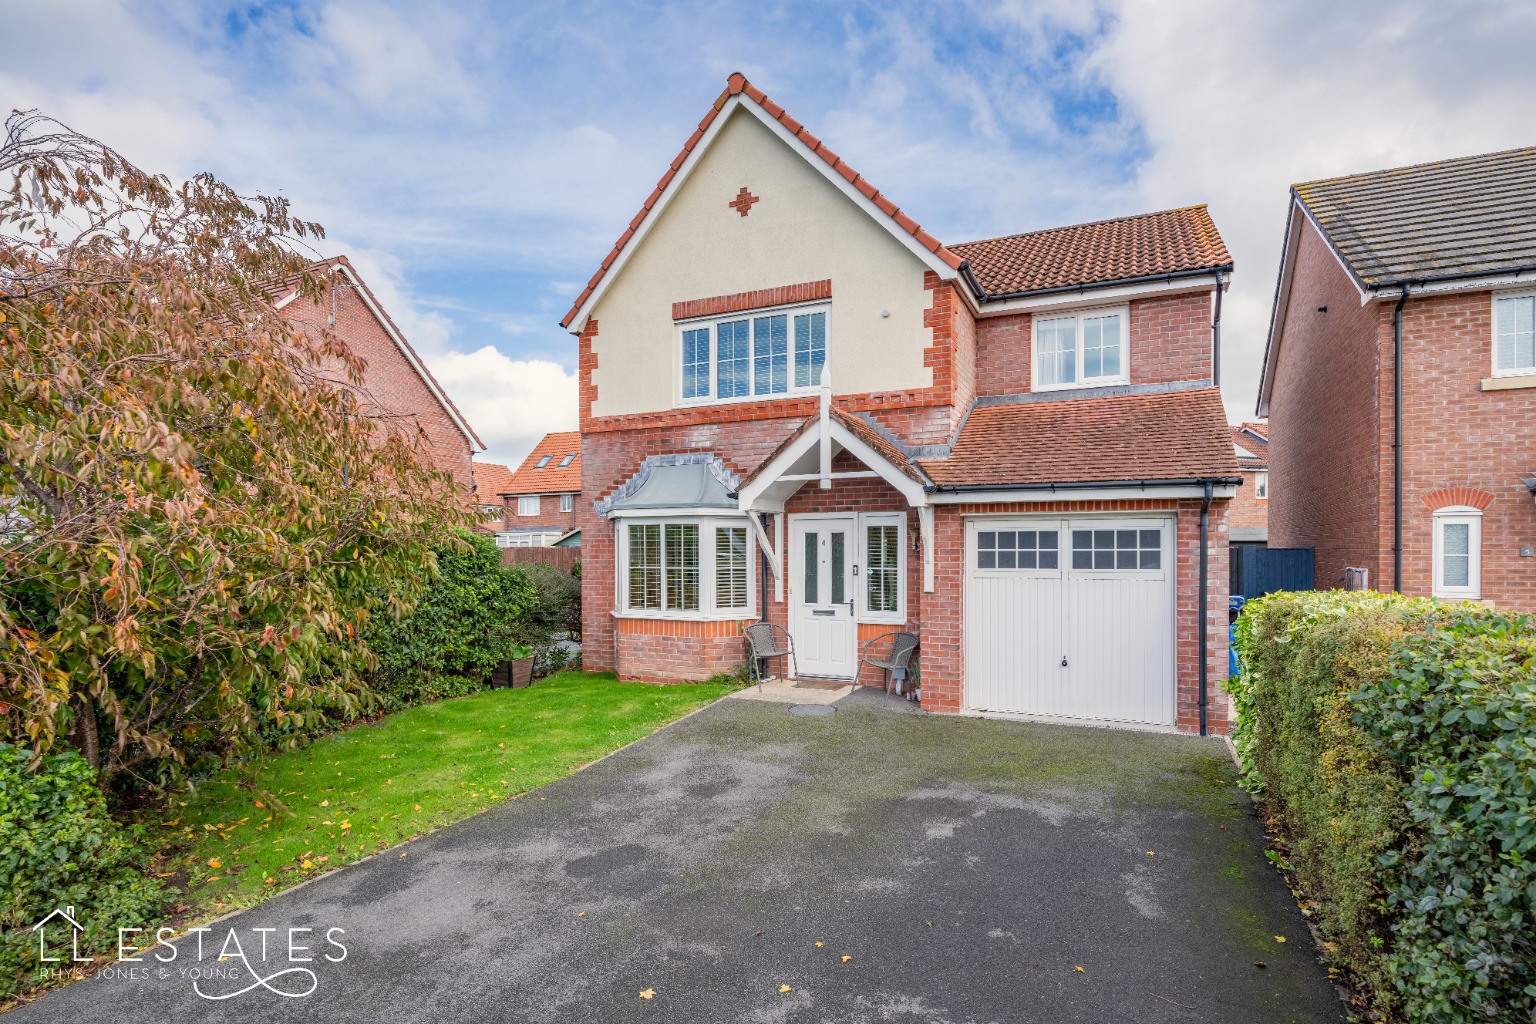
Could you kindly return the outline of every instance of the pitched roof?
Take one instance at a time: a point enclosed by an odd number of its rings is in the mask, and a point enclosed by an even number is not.
[[[922,460],[919,465],[941,486],[985,485],[989,486],[1237,478],[1238,468],[1218,388],[974,406],[947,460]]]
[[[672,162],[640,209],[561,321],[561,326],[568,328],[625,248],[632,240],[682,166],[731,98],[740,94],[755,104],[802,144],[808,152],[827,164],[880,210],[899,230],[912,236],[925,249],[952,268],[958,269],[962,260],[926,231],[781,107],[749,82],[738,71],[730,75],[726,86]]]
[[[1188,207],[951,245],[951,249],[969,262],[971,271],[988,296],[1029,293],[1130,279],[1152,278],[1232,268],[1232,259],[1204,204]]]
[[[1368,288],[1377,289],[1410,282],[1501,273],[1536,267],[1536,148],[1525,148],[1306,182],[1293,186],[1293,190],[1356,276]]]
[[[512,470],[506,466],[494,463],[474,462],[472,468],[476,489],[476,496],[483,503],[491,503],[502,494],[511,493],[511,485],[514,474]]]
[[[534,494],[579,492],[581,488],[581,436],[579,431],[548,433],[527,457],[512,476],[503,494]],[[562,467],[567,455],[572,457],[570,462]]]
[[[1264,425],[1246,423],[1241,425],[1234,425],[1229,428],[1233,439],[1234,447],[1240,467],[1245,470],[1256,469],[1267,469],[1267,436],[1253,429]]]

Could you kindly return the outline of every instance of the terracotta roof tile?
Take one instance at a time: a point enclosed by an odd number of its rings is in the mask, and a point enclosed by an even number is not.
[[[1261,428],[1266,425],[1249,423],[1230,427],[1230,432],[1232,436],[1239,464],[1244,469],[1267,469],[1267,437],[1257,437],[1244,431],[1257,427]]]
[[[711,110],[699,124],[700,131],[690,137],[644,203],[640,214],[630,224],[636,229],[655,204],[682,164],[702,138],[702,130],[706,129],[730,96],[743,93],[803,144],[809,151],[841,174],[909,234],[919,236],[920,226],[895,206],[801,124],[738,73],[733,73],[728,80],[726,88],[716,100]],[[561,326],[569,328],[575,317],[631,238],[627,236],[620,238],[561,321]],[[951,268],[959,268],[962,258],[941,244],[936,243],[930,250]]]
[[[1025,293],[1126,279],[1231,267],[1232,259],[1205,206],[1201,205],[952,245],[948,248],[970,262],[970,269],[988,295]]]
[[[509,481],[507,490],[499,493],[518,494],[580,493],[581,488],[581,434],[577,431],[548,433],[527,457]],[[567,455],[574,455],[572,461],[565,467],[560,466]],[[543,468],[537,468],[546,455],[549,459]]]
[[[514,475],[511,469],[503,465],[476,461],[472,464],[477,499],[483,504],[494,504],[501,494],[511,493],[510,486]]]
[[[1238,466],[1218,389],[1198,390],[974,406],[947,460],[921,460],[920,465],[940,486],[1115,482],[1237,477]]]

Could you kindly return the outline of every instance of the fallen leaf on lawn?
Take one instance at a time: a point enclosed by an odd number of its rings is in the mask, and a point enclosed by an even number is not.
[[[313,861],[306,859],[301,863],[301,868],[306,869],[310,869],[314,867]]]
[[[1285,943],[1287,940],[1285,936],[1279,935],[1275,935],[1274,940],[1278,943]]]
[[[275,884],[276,879],[270,876],[264,879],[265,884]]]
[[[414,810],[418,812],[422,810],[422,806],[420,804],[416,804],[415,806],[414,804]]]
[[[263,802],[259,799],[254,801],[255,807],[259,808],[263,808],[264,806]]]
[[[505,743],[503,742],[504,743],[499,743],[498,746],[500,748],[505,748]]]
[[[849,955],[842,955],[841,958],[841,962],[846,963],[850,962],[853,958]]]
[[[345,830],[352,827],[349,821],[345,820],[341,822],[340,827]]]
[[[781,984],[779,991],[782,994],[788,993],[793,991],[792,987],[786,984]]]
[[[221,861],[217,858],[210,858],[207,863],[208,867],[216,869],[221,867]]]
[[[655,991],[652,987],[639,991],[639,998],[646,1000],[650,1000],[654,998],[655,994]]]
[[[1081,966],[1076,966],[1075,969],[1076,972],[1085,973],[1085,969]]]

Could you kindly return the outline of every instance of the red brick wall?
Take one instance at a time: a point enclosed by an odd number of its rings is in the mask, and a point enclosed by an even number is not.
[[[494,524],[498,530],[506,530],[536,528],[568,531],[576,526],[577,509],[581,501],[580,495],[573,495],[572,512],[560,512],[561,495],[557,493],[545,493],[540,495],[540,505],[539,514],[535,516],[518,516],[518,496],[513,496],[504,500],[503,520]]]
[[[420,374],[415,370],[352,286],[335,289],[336,334],[367,364],[361,388],[350,383],[339,365],[333,368],[333,378],[348,387],[355,387],[365,408],[388,428],[414,432],[417,424],[426,432],[433,465],[451,474],[467,493],[472,484],[471,451],[470,442],[454,423]],[[317,337],[325,329],[330,311],[330,299],[315,303],[300,297],[283,311],[291,322]]]
[[[1010,395],[1028,393],[1031,389],[1032,318],[1029,313],[1015,315],[986,317],[979,320],[977,340],[977,390],[981,395]]]
[[[652,619],[627,618],[616,620],[616,670],[621,678],[654,681],[699,681],[724,673],[735,673],[746,663],[746,645],[741,629],[751,621],[684,622]]]
[[[1310,225],[1304,225],[1299,237],[1295,271],[1271,396],[1269,423],[1275,442],[1270,447],[1269,547],[1314,547],[1315,584],[1322,589],[1341,586],[1345,566],[1368,567],[1373,585],[1390,588],[1390,560],[1381,562],[1378,544],[1380,467],[1379,444],[1391,442],[1379,434],[1378,356],[1379,308],[1360,305],[1357,291],[1331,251]],[[1390,369],[1384,369],[1382,379],[1390,386]]]
[[[1236,496],[1231,501],[1229,513],[1229,527],[1263,528],[1268,524],[1268,500],[1256,497],[1255,470],[1242,470],[1243,484],[1237,490]]]
[[[1536,546],[1536,504],[1521,479],[1536,470],[1536,389],[1481,391],[1480,382],[1492,373],[1492,294],[1479,293],[1408,300],[1403,311],[1403,355],[1405,370],[1403,396],[1403,592],[1427,596],[1432,590],[1432,512],[1423,499],[1439,489],[1464,487],[1493,493],[1482,519],[1482,596],[1498,605],[1536,612],[1536,558],[1519,558],[1520,546]],[[1391,589],[1392,545],[1392,302],[1379,303],[1378,338],[1381,352],[1379,474],[1382,481],[1378,509],[1381,528],[1377,556],[1382,571],[1373,580],[1378,589]]]

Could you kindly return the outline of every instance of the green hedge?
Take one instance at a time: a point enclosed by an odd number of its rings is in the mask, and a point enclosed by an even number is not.
[[[1475,606],[1367,593],[1275,594],[1246,605],[1236,635],[1244,672],[1229,683],[1237,716],[1234,738],[1251,788],[1262,794],[1290,844],[1290,861],[1334,961],[1369,986],[1386,1017],[1418,1022],[1531,1021],[1536,1015],[1536,619]]]
[[[107,814],[96,774],[76,751],[59,749],[44,756],[35,767],[31,749],[0,742],[0,1003],[34,986],[39,976],[38,939],[31,927],[56,908],[72,906],[85,931],[78,941],[81,956],[116,952],[119,927],[149,927],[158,924],[166,897],[164,885],[144,873],[150,858],[142,827],[121,825]],[[62,925],[50,932],[50,955],[69,958],[67,932]]]

